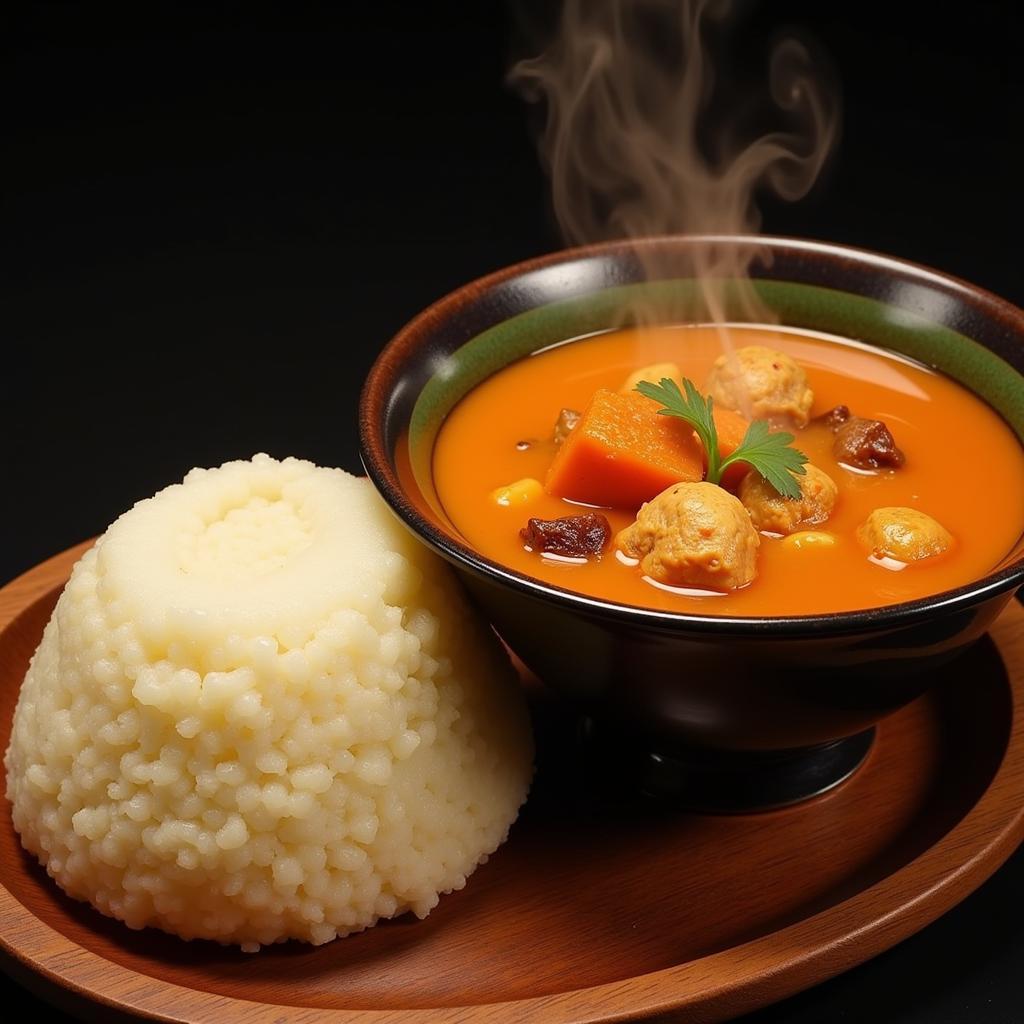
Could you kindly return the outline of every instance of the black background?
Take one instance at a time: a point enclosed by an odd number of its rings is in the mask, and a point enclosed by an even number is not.
[[[370,4],[244,6],[164,4],[27,3],[7,11],[0,35],[4,150],[0,260],[0,582],[101,529],[133,502],[200,466],[264,450],[359,470],[353,419],[359,387],[375,354],[401,324],[439,295],[493,268],[558,247],[523,105],[502,83],[520,41],[515,3],[377,0]],[[801,205],[765,204],[765,230],[861,245],[937,266],[1024,304],[1019,245],[1024,232],[1021,16],[1015,4],[761,2],[744,5],[736,52],[755,69],[767,36],[794,25],[829,52],[844,93],[842,144],[821,186]],[[749,1018],[749,1022],[877,1021],[987,1024],[1022,1020],[1024,1000],[1024,857],[1018,855],[983,889],[925,932],[850,974]]]

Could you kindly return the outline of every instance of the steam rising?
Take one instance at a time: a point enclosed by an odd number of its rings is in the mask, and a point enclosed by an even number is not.
[[[541,55],[516,64],[509,80],[528,100],[546,100],[547,116],[540,147],[551,178],[554,210],[566,242],[576,244],[611,238],[637,238],[667,234],[756,234],[761,223],[754,192],[763,187],[790,201],[803,197],[814,183],[837,137],[838,109],[834,98],[816,82],[808,50],[796,40],[786,40],[775,47],[769,63],[768,90],[774,118],[786,127],[758,135],[744,129],[752,97],[723,114],[705,34],[709,22],[726,20],[733,5],[712,0],[565,0],[556,37]],[[744,317],[769,323],[772,318],[761,306],[747,276],[758,247],[741,250],[709,244],[695,247],[685,266],[647,267],[652,275],[694,276],[700,281],[704,308],[692,310],[694,318],[721,323],[726,319],[721,279],[740,279],[739,300]]]

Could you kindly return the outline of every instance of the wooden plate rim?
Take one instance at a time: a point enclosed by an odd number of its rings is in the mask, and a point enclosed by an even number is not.
[[[420,1009],[321,1008],[254,1002],[176,985],[114,963],[73,942],[33,914],[0,882],[0,948],[40,979],[94,1003],[151,1019],[206,1024],[240,1019],[250,1024],[279,1024],[287,1011],[289,1020],[337,1024],[493,1024],[516,1021],[585,1022],[634,1020],[665,1012],[687,1010],[692,1024],[717,1021],[778,1000],[848,969],[889,948],[936,919],[988,879],[1024,838],[1024,686],[1011,689],[1013,720],[1002,764],[985,793],[958,824],[924,853],[874,885],[823,912],[752,941],[689,962],[625,980],[523,1000]],[[20,613],[66,579],[72,565],[93,542],[87,541],[46,560],[0,589],[0,632]]]

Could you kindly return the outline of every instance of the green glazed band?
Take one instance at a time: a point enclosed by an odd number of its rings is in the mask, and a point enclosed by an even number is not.
[[[410,461],[419,489],[438,512],[444,514],[432,483],[431,462],[434,442],[443,421],[458,401],[479,383],[511,362],[554,344],[623,325],[623,311],[640,307],[659,323],[686,323],[700,299],[700,284],[692,279],[674,279],[625,285],[531,309],[482,332],[452,353],[423,389],[413,409],[409,431]],[[762,303],[786,326],[814,330],[872,344],[919,361],[961,382],[1000,413],[1024,444],[1024,376],[990,350],[958,332],[903,307],[832,289],[799,283],[759,280],[750,282]],[[748,322],[739,283],[725,284],[720,297],[730,322]]]

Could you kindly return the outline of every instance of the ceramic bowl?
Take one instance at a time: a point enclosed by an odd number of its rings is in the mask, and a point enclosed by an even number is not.
[[[976,287],[919,266],[872,253],[803,240],[685,237],[605,244],[557,253],[507,268],[466,285],[434,304],[400,331],[384,349],[366,381],[360,405],[361,450],[366,472],[389,506],[412,532],[456,567],[466,588],[511,649],[546,684],[576,705],[595,765],[613,755],[644,788],[691,804],[725,811],[774,806],[820,792],[851,774],[870,748],[873,728],[885,715],[922,694],[936,678],[936,670],[981,636],[1024,579],[1024,538],[993,571],[963,586],[921,599],[871,610],[788,617],[717,617],[656,611],[583,596],[511,570],[473,549],[445,517],[429,476],[433,443],[447,412],[475,385],[507,364],[549,344],[614,326],[630,299],[639,295],[668,322],[675,322],[696,284],[671,275],[672,259],[699,245],[759,247],[771,257],[753,267],[755,289],[784,325],[839,335],[905,355],[955,377],[995,408],[1024,442],[1024,311]],[[652,277],[651,264],[667,268]]]

